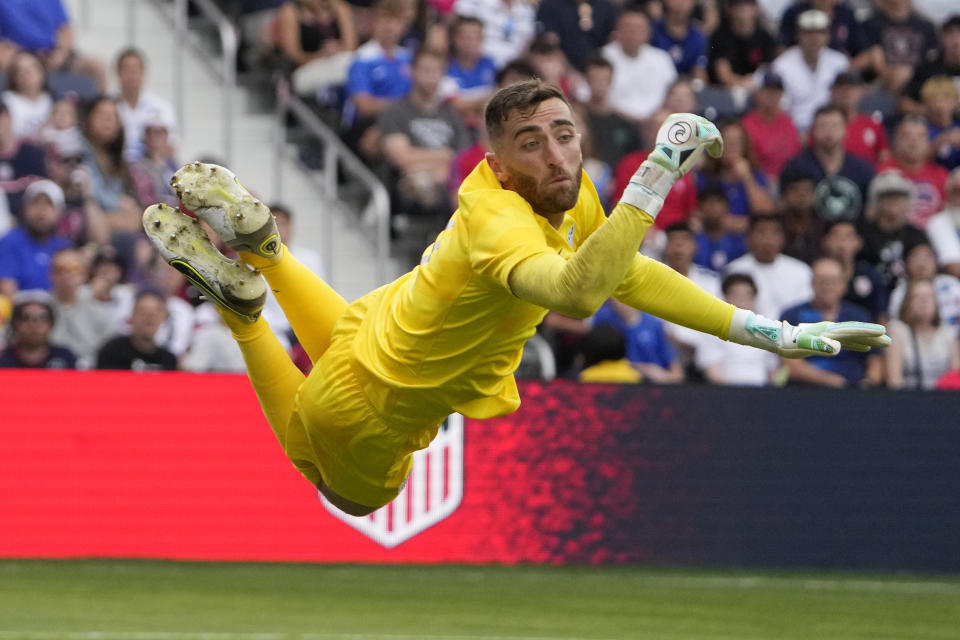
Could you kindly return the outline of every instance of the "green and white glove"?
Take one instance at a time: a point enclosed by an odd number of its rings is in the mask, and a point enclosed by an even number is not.
[[[621,201],[640,208],[655,218],[675,181],[690,171],[696,164],[705,149],[713,158],[719,158],[723,151],[723,141],[718,129],[712,122],[698,115],[686,113],[677,113],[669,116],[661,126],[658,132],[654,149],[638,169],[625,189]]]
[[[890,344],[890,339],[882,325],[862,322],[834,322],[802,323],[795,326],[786,321],[774,321],[746,310],[736,308],[728,335],[730,341],[767,350],[788,358],[802,358],[812,356],[834,356],[843,349],[865,352],[875,347],[882,348]]]

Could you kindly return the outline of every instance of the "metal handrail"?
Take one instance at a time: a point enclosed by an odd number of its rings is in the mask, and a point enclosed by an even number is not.
[[[221,154],[226,165],[232,164],[233,146],[233,130],[234,112],[233,97],[236,87],[236,63],[239,41],[235,27],[229,17],[211,0],[192,0],[193,5],[209,20],[216,25],[221,45],[222,57],[218,66],[206,55],[199,56],[199,60],[215,74],[219,76],[221,92],[222,145]],[[178,42],[189,43],[195,51],[205,53],[189,32],[188,25],[188,0],[175,0],[173,8],[173,25]],[[174,70],[178,70],[174,75],[174,103],[180,123],[184,123],[184,105],[185,93],[183,83],[183,73],[179,71],[183,69],[183,47],[175,46],[172,50]]]
[[[388,190],[364,163],[345,145],[336,132],[326,125],[307,104],[291,93],[285,81],[280,81],[277,91],[274,175],[273,193],[282,193],[282,157],[289,152],[283,136],[288,114],[293,115],[314,138],[322,142],[324,147],[324,165],[322,178],[319,182],[311,178],[310,183],[318,188],[321,194],[336,200],[340,168],[360,181],[369,191],[370,198],[360,216],[361,224],[372,226],[375,255],[375,274],[379,284],[389,280],[390,204]],[[332,274],[330,262],[333,251],[331,216],[326,215],[323,237],[323,254],[328,274]],[[309,177],[314,177],[305,170]]]

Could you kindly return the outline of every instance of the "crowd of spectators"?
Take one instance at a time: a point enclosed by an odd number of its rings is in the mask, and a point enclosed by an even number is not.
[[[595,380],[846,387],[933,388],[946,372],[960,369],[960,12],[934,0],[539,0],[219,0],[238,20],[247,63],[269,66],[323,113],[338,113],[332,125],[390,189],[394,243],[407,246],[411,264],[456,207],[458,186],[490,149],[483,135],[482,107],[495,88],[535,76],[556,84],[568,95],[583,136],[584,168],[608,209],[645,156],[661,122],[670,112],[698,112],[716,121],[726,142],[722,158],[708,159],[676,184],[641,249],[736,305],[793,322],[852,320],[886,323],[895,343],[884,353],[785,361],[674,326],[610,300],[592,319],[578,320],[549,313],[539,332],[552,345],[560,375]],[[139,213],[147,203],[175,200],[166,183],[176,166],[177,122],[170,103],[146,89],[147,58],[135,48],[118,51],[112,65],[119,91],[106,94],[107,65],[73,50],[68,20],[52,10],[42,15],[47,37],[24,37],[12,12],[0,9],[0,56],[6,79],[0,111],[0,319],[8,322],[0,365],[242,371],[242,362],[217,314],[155,256],[139,229]],[[274,304],[265,311],[296,353],[296,341]],[[288,224],[291,211],[277,205],[278,218]]]

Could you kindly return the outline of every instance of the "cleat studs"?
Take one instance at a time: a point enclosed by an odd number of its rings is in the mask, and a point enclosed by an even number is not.
[[[159,228],[161,225],[162,224],[160,220],[159,219],[155,219],[153,222],[153,224],[155,228]]]
[[[177,236],[175,233],[174,234],[170,234],[170,238],[171,240],[175,240]]]

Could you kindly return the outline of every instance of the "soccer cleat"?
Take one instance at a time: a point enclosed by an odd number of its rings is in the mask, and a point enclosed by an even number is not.
[[[259,317],[266,298],[266,285],[260,273],[242,262],[228,259],[211,242],[198,219],[189,217],[180,210],[164,204],[149,206],[144,212],[142,222],[147,235],[165,260],[174,268],[179,271],[209,299],[218,305],[236,314],[249,322],[253,322]]]
[[[171,179],[171,185],[180,202],[190,211],[209,224],[222,240],[234,250],[250,253],[272,260],[279,256],[281,249],[281,239],[273,216],[268,207],[253,197],[239,182],[236,176],[226,168],[213,164],[194,162],[181,167]]]

